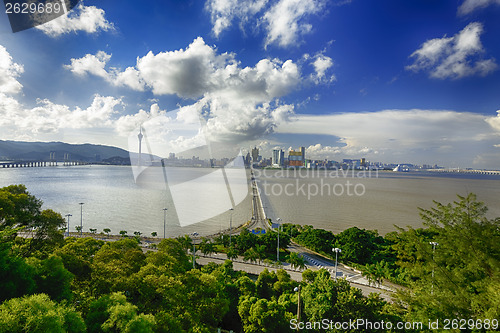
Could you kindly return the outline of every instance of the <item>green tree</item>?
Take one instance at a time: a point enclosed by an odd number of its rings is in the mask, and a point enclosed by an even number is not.
[[[238,278],[235,283],[238,288],[239,292],[242,296],[255,296],[256,288],[255,283],[247,276],[243,276],[239,278]]]
[[[181,246],[182,249],[187,252],[189,250],[192,248],[192,240],[188,235],[184,235],[176,238]]]
[[[390,269],[388,263],[383,260],[377,262],[373,264],[369,264],[365,265],[362,271],[362,275],[365,276],[369,280],[370,284],[381,285],[384,277],[390,275]]]
[[[23,246],[19,249],[21,254],[26,257],[35,254],[41,257],[47,256],[52,250],[63,242],[63,234],[61,229],[67,225],[61,215],[51,210],[41,210],[42,205],[42,201],[29,193],[24,185],[13,185],[0,188],[0,231],[10,227],[21,227],[32,236],[24,242]]]
[[[202,240],[200,244],[198,244],[198,247],[201,252],[205,255],[209,255],[215,252],[215,246],[210,240],[205,237],[202,237]]]
[[[145,332],[153,332],[155,321],[153,315],[137,314],[137,307],[127,301],[126,297],[121,293],[117,292],[103,296],[91,304],[89,312],[86,319],[87,326],[90,333],[96,332]]]
[[[24,259],[12,253],[12,248],[13,242],[11,236],[15,234],[17,230],[7,227],[2,231],[0,231],[0,303],[8,299],[22,296],[34,292],[36,285],[34,279],[34,269],[26,263]]]
[[[304,226],[304,227],[301,233],[295,237],[296,242],[315,251],[325,253],[329,255],[331,254],[331,250],[335,241],[335,236],[332,232],[321,229],[315,229],[311,226]]]
[[[91,233],[91,234],[95,235],[97,231],[97,229],[95,228],[89,228],[89,230]]]
[[[65,268],[69,270],[74,275],[76,279],[81,281],[90,279],[92,267],[91,266],[94,256],[99,249],[104,245],[103,241],[94,239],[89,237],[83,238],[76,238],[70,237],[65,240],[65,245],[61,248],[57,249],[54,253],[62,259]]]
[[[248,250],[256,246],[257,244],[257,236],[252,233],[245,228],[244,228],[238,236],[233,237],[233,242],[235,242],[238,249],[240,253],[243,253]]]
[[[249,333],[274,332],[278,333],[291,332],[289,321],[295,316],[291,312],[286,312],[284,307],[274,300],[260,299],[253,297],[244,297],[238,307],[238,312],[242,320],[244,332]]]
[[[126,230],[122,230],[118,233],[123,237],[126,237],[127,235],[127,231]]]
[[[167,271],[173,274],[181,274],[186,272],[192,268],[192,264],[191,259],[183,249],[180,240],[168,238],[163,240],[159,243],[157,252],[149,252],[146,259],[147,263],[151,263],[157,266],[165,267]]]
[[[446,205],[436,202],[434,208],[420,210],[423,222],[430,232],[423,234],[411,229],[403,232],[409,245],[399,251],[410,250],[399,254],[401,258],[409,258],[400,262],[412,275],[411,290],[399,292],[400,299],[407,304],[410,318],[420,319],[451,318],[481,318],[499,304],[490,298],[492,288],[498,287],[500,279],[500,217],[492,220],[486,217],[487,207],[472,194],[465,197],[459,196],[457,201]],[[434,250],[429,240],[439,244]],[[432,236],[432,240],[423,236]]]
[[[61,301],[64,299],[69,300],[72,298],[71,283],[74,277],[64,266],[61,258],[55,255],[51,255],[46,259],[41,260],[34,257],[28,259],[28,264],[34,268],[34,277],[37,287],[37,292],[48,294],[54,301]]]
[[[105,243],[95,254],[92,264],[92,284],[97,295],[101,295],[113,291],[120,291],[129,289],[128,281],[131,275],[137,272],[145,263],[145,256],[135,240],[126,238],[118,241]]]
[[[156,318],[158,331],[163,332],[176,331],[209,332],[214,331],[228,310],[229,301],[226,297],[223,286],[214,275],[209,274],[196,270],[190,270],[185,272],[175,273],[164,267],[166,266],[149,263],[131,277],[131,296],[144,312],[153,314]],[[165,257],[169,261],[172,257]],[[181,329],[174,330],[175,326]]]
[[[244,252],[244,261],[249,261],[254,263],[258,261],[256,260],[259,260],[259,253],[253,248],[251,248]]]
[[[275,254],[278,242],[278,232],[268,232],[264,234],[259,236],[258,239],[259,244],[265,245],[265,252],[271,254]],[[280,249],[286,249],[290,243],[290,239],[289,235],[281,231],[280,230],[279,237],[279,243]]]
[[[40,212],[33,220],[30,226],[34,231],[33,237],[29,241],[28,254],[32,254],[36,252],[40,253],[44,256],[46,256],[56,248],[60,246],[64,243],[64,237],[61,228],[67,224],[64,219],[60,214],[48,209]]]
[[[311,283],[315,280],[317,273],[317,271],[314,271],[310,269],[307,269],[302,272],[302,277],[303,281],[308,282],[306,283]]]
[[[379,296],[375,295],[365,298],[361,293],[360,289],[352,287],[344,279],[332,280],[328,271],[321,269],[314,275],[314,281],[304,286],[301,293],[304,307],[303,309],[306,319],[313,322],[320,321],[325,317],[334,321],[348,321],[354,318],[362,318],[372,321],[390,320],[394,321],[398,319],[390,316],[385,313],[385,307],[387,303],[382,300]],[[346,330],[349,332],[357,332],[357,330]]]
[[[227,249],[226,254],[228,259],[233,260],[238,258],[238,253],[236,249],[232,246]]]
[[[11,185],[6,187],[0,188],[0,230],[2,230],[6,227],[21,226],[30,226],[35,216],[39,215],[42,207],[42,201],[29,193],[24,185]]]
[[[275,298],[279,298],[282,294],[287,293],[294,293],[294,288],[298,286],[298,283],[292,280],[289,274],[283,269],[280,269],[276,271],[276,274],[277,280],[273,285],[273,290],[275,297]]]
[[[376,254],[383,249],[384,239],[378,235],[376,231],[361,229],[356,227],[352,227],[345,230],[336,236],[336,240],[333,247],[342,248],[342,256],[343,260],[349,262],[349,261],[360,264],[372,263],[376,262],[376,258],[374,258]],[[329,253],[331,255],[331,248]]]
[[[297,268],[301,269],[305,269],[306,268],[305,261],[303,257],[298,255],[296,252],[290,252],[288,260],[289,264],[290,262],[291,267],[297,269]]]
[[[278,277],[274,271],[270,272],[267,268],[260,273],[257,279],[256,284],[256,290],[258,298],[264,298],[269,299],[275,295],[274,288],[274,284],[278,281]]]
[[[0,333],[22,333],[26,332],[35,333],[39,333],[52,332],[56,333],[71,332],[86,332],[86,328],[81,315],[66,304],[60,305],[51,300],[46,294],[38,294],[9,300],[0,305]]]
[[[109,237],[109,233],[111,232],[111,229],[107,228],[105,228],[104,227],[103,232],[106,233],[107,237]]]
[[[158,233],[157,235],[157,232],[152,232],[151,235],[153,237],[157,237]]]

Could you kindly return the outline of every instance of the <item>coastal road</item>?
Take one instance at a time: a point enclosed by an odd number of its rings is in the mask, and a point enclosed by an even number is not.
[[[325,269],[329,272],[332,278],[344,278],[354,286],[362,290],[363,294],[367,295],[372,292],[380,293],[383,298],[387,300],[391,300],[392,290],[382,285],[377,288],[372,287],[367,279],[362,276],[360,272],[345,266],[339,263],[336,268],[335,263],[321,255],[310,250],[295,243],[289,245],[288,250],[297,253],[305,259],[306,268],[314,270]],[[276,232],[275,229],[270,228],[262,202],[257,182],[252,171],[251,174],[252,200],[252,218],[249,224],[242,226],[250,230],[260,228],[269,232]],[[264,269],[277,270],[277,268],[244,262],[242,256],[232,263],[236,270],[243,270],[250,273],[259,275]],[[222,262],[227,259],[224,253],[212,255],[210,258],[201,256],[198,263],[205,264],[211,261]],[[289,263],[281,263],[294,280],[302,281],[302,276],[300,271],[291,270]],[[232,230],[232,234],[238,234],[242,231],[240,227]]]
[[[344,278],[350,282],[363,285],[371,289],[380,290],[378,291],[384,290],[388,292],[392,292],[392,289],[382,285],[377,289],[370,286],[370,283],[360,272],[340,264],[335,267],[335,263],[321,255],[310,250],[295,243],[292,243],[288,248],[289,251],[298,253],[302,257],[305,259],[307,267],[313,269],[319,269],[323,268],[330,272],[332,278]],[[252,201],[252,212],[252,223],[247,227],[250,229],[261,228],[268,231],[277,231],[270,228],[265,213],[256,179],[251,171],[252,193],[253,196]]]
[[[251,171],[252,200],[252,218],[251,222],[248,226],[248,229],[253,229],[260,228],[265,230],[269,230],[269,227],[266,216],[263,206],[257,182],[254,176],[253,171]]]
[[[258,275],[266,269],[276,272],[279,268],[272,267],[244,262],[243,262],[242,258],[238,258],[237,261],[233,261],[233,266],[234,270],[240,271],[244,271],[251,274]],[[393,301],[392,300],[392,292],[368,286],[361,284],[353,283],[351,280],[351,286],[355,287],[361,290],[362,294],[367,297],[371,293],[376,293],[380,294],[380,297],[389,302]],[[198,264],[205,265],[210,262],[214,262],[220,264],[224,262],[227,259],[224,254],[217,254],[209,257],[197,257],[196,261]],[[302,281],[302,272],[297,270],[287,269],[286,270],[292,279],[299,282]],[[308,265],[308,268],[317,269]]]

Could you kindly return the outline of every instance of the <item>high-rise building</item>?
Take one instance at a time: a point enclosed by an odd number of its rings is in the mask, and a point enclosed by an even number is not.
[[[259,156],[259,149],[256,147],[254,147],[251,151],[252,159],[255,164],[258,160]]]
[[[292,150],[289,151],[289,155],[288,158],[289,162],[289,166],[297,167],[301,167],[305,166],[305,147],[301,147],[298,151]]]
[[[281,149],[275,149],[273,150],[272,161],[272,166],[275,167],[280,167],[284,165],[284,151]]]

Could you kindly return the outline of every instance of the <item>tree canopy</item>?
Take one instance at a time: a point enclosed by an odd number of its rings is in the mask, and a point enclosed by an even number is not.
[[[500,218],[488,219],[486,215],[487,209],[483,203],[479,202],[473,193],[465,197],[459,196],[457,201],[445,205],[435,201],[435,207],[428,210],[421,208],[421,215],[428,232],[411,229],[402,232],[406,246],[398,248],[401,265],[407,269],[412,278],[409,290],[400,292],[400,299],[409,305],[409,317],[420,319],[452,318],[482,318],[493,315],[497,318],[499,314],[498,301],[493,290],[497,290],[500,285]],[[434,250],[431,242],[437,243]]]

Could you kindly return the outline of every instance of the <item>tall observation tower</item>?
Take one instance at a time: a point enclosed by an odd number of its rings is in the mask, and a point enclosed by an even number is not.
[[[138,165],[141,166],[142,164],[142,141],[143,137],[142,130],[142,125],[140,128],[140,133],[138,134],[139,144],[139,154]]]

